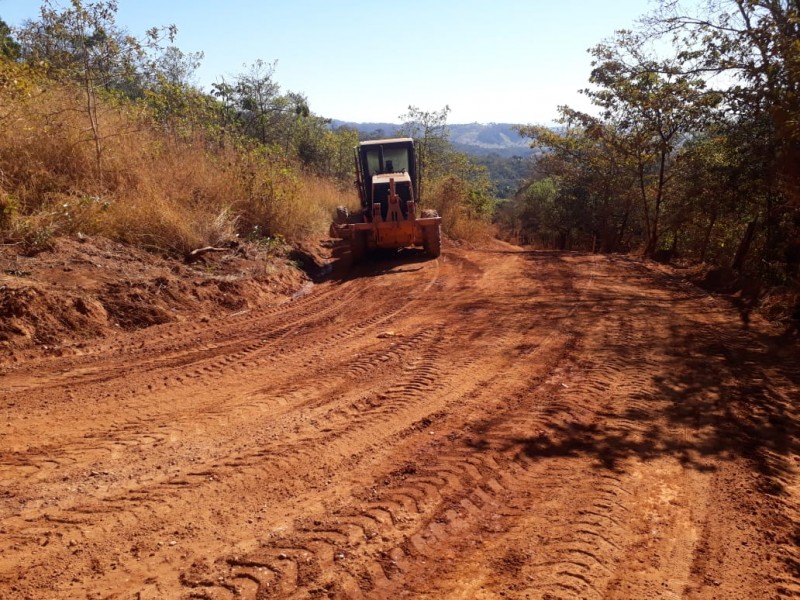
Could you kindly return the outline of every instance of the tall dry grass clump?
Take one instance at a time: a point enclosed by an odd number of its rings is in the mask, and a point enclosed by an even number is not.
[[[348,203],[349,197],[332,182],[303,174],[295,164],[277,152],[254,143],[218,137],[214,140],[202,129],[176,136],[152,119],[145,108],[133,102],[103,101],[97,113],[99,140],[87,126],[87,116],[79,89],[53,84],[34,86],[26,94],[10,93],[0,77],[0,103],[5,107],[0,116],[0,233],[7,243],[16,243],[33,252],[48,248],[54,237],[79,233],[104,235],[119,241],[168,254],[183,254],[198,247],[220,245],[239,237],[282,237],[290,241],[325,231],[334,205]]]
[[[488,219],[477,210],[472,208],[473,202],[470,196],[470,187],[463,179],[453,176],[437,179],[429,188],[425,204],[434,207],[442,218],[442,229],[451,238],[475,243],[485,241],[496,236],[496,228]]]
[[[345,206],[353,212],[359,211],[360,207],[358,196],[353,185],[348,185],[336,180],[307,175],[303,178],[301,184],[301,192],[299,197],[306,206],[303,212],[305,217],[297,222],[307,223],[306,227],[313,226],[313,231],[327,230],[331,221],[331,217],[335,212],[336,207]],[[296,230],[295,235],[302,236],[307,232]]]

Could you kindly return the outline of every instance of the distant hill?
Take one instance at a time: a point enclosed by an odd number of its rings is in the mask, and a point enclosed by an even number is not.
[[[486,124],[473,123],[469,124],[449,124],[450,141],[457,150],[476,156],[486,156],[494,154],[504,157],[520,156],[525,158],[535,153],[529,146],[530,140],[523,138],[513,129],[514,125],[505,123],[494,123]],[[354,128],[364,135],[375,137],[393,137],[400,125],[389,123],[359,123],[342,121],[333,119],[330,127],[337,128],[343,126]]]

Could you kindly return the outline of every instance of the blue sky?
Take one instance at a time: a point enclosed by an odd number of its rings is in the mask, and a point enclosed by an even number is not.
[[[397,122],[410,103],[426,111],[451,106],[450,123],[487,122],[552,123],[560,103],[587,110],[586,99],[576,92],[587,84],[591,59],[586,50],[619,29],[632,27],[636,19],[653,7],[649,0],[592,1],[588,0],[412,0],[339,2],[311,0],[295,0],[291,2],[232,0],[119,0],[118,23],[134,35],[141,35],[148,27],[175,24],[179,31],[176,43],[183,51],[204,51],[205,57],[197,75],[198,83],[205,88],[222,76],[232,76],[257,59],[277,62],[275,78],[283,90],[305,93],[312,111],[326,117],[365,122]],[[39,0],[0,0],[0,17],[14,27],[38,14]]]

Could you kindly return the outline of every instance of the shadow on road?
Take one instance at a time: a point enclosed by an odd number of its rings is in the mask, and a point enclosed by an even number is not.
[[[332,262],[316,280],[320,281],[325,280],[342,281],[368,277],[375,277],[423,270],[424,264],[434,260],[420,248],[382,249],[374,249],[369,251],[364,259],[358,264],[353,265],[348,245],[341,242],[332,242],[331,246]]]
[[[508,440],[508,445],[518,445],[529,458],[568,457],[593,457],[599,469],[620,469],[624,461],[632,457],[646,462],[666,455],[678,458],[685,466],[702,471],[714,470],[714,460],[748,459],[760,475],[765,493],[780,494],[792,468],[793,455],[800,454],[800,362],[796,346],[780,334],[770,335],[745,329],[737,318],[714,322],[700,318],[707,295],[678,279],[651,272],[622,256],[604,260],[629,262],[632,268],[597,270],[590,283],[575,280],[574,286],[586,286],[576,301],[572,325],[581,344],[580,333],[599,319],[621,333],[616,337],[609,335],[607,344],[588,356],[578,354],[577,376],[581,376],[581,362],[591,361],[594,371],[615,366],[628,375],[639,374],[641,386],[623,386],[602,396],[583,398],[590,416],[578,419],[568,411],[580,412],[580,406],[569,407],[572,398],[565,392],[565,406],[552,410],[545,429],[531,436]],[[555,254],[525,253],[531,265],[531,277],[538,277],[537,265],[552,262]],[[590,254],[566,253],[554,258],[572,265],[594,260]],[[493,425],[486,423],[485,435]],[[540,308],[547,310],[547,301]]]

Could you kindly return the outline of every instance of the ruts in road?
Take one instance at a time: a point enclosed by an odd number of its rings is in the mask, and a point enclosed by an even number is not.
[[[537,252],[499,245],[489,249],[449,248],[435,261],[414,253],[369,262],[289,302],[206,323],[172,323],[97,341],[75,357],[45,357],[6,368],[0,378],[0,598],[541,598],[744,599],[800,597],[798,446],[800,357],[766,329],[745,328],[732,307],[679,279],[630,258],[576,253]]]

